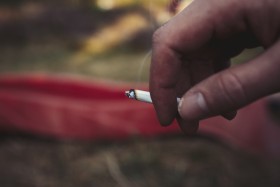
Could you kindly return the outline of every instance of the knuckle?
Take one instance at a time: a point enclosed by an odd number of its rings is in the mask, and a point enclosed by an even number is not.
[[[156,44],[157,44],[163,41],[164,37],[163,36],[164,31],[163,33],[162,28],[164,27],[161,27],[157,29],[153,34],[152,41],[153,45]]]
[[[155,44],[159,42],[160,40],[161,35],[160,37],[161,34],[159,30],[157,30],[153,33],[152,42],[154,44]]]

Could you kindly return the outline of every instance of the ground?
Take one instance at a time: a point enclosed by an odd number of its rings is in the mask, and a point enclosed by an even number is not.
[[[1,167],[0,176],[0,182],[2,187],[12,187],[16,186],[27,187],[58,187],[62,186],[75,187],[102,186],[139,187],[174,187],[178,186],[199,187],[237,187],[279,186],[280,182],[280,174],[279,161],[266,160],[226,146],[217,141],[202,137],[185,138],[181,136],[165,137],[149,139],[137,139],[121,142],[94,142],[58,141],[18,136],[3,136],[0,141],[0,163]]]

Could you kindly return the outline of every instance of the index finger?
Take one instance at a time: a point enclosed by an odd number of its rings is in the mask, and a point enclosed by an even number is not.
[[[163,125],[168,125],[172,122],[175,117],[177,113],[177,98],[176,87],[178,80],[178,75],[180,71],[181,63],[180,57],[171,49],[167,46],[158,44],[158,45],[154,46],[152,56],[152,61],[150,73],[150,87],[151,97],[153,101],[155,109],[157,113],[159,121]]]
[[[212,30],[211,23],[205,15],[200,13],[195,12],[197,8],[201,9],[198,2],[198,4],[193,3],[181,13],[155,32],[153,40],[152,61],[150,73],[150,90],[155,109],[159,120],[162,125],[167,125],[171,123],[178,113],[176,98],[178,97],[176,88],[181,75],[181,71],[183,64],[182,54],[192,51],[199,48],[207,41],[212,37]],[[185,77],[190,77],[190,75],[186,75]]]

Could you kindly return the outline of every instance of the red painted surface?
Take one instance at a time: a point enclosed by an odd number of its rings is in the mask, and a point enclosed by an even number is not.
[[[63,139],[113,140],[126,138],[134,136],[154,136],[164,134],[168,134],[181,133],[176,124],[166,128],[159,125],[156,118],[152,105],[127,99],[124,95],[124,91],[130,89],[133,85],[100,81],[96,81],[66,76],[62,76],[40,75],[37,74],[33,75],[0,75],[0,132],[8,131],[12,132],[17,131]],[[199,133],[213,136],[232,145],[243,148],[249,151],[273,155],[280,155],[280,125],[272,121],[266,111],[266,101],[263,100],[242,109],[234,120],[230,122],[219,117],[213,118],[203,121],[199,129]]]

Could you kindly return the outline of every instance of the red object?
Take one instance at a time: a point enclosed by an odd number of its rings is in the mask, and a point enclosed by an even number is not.
[[[125,138],[133,136],[153,136],[156,134],[178,132],[178,128],[174,126],[167,128],[160,127],[154,114],[152,105],[131,100],[124,95],[124,91],[132,88],[129,85],[105,82],[106,81],[95,81],[79,78],[60,76],[40,75],[8,75],[0,77],[0,127],[2,131],[19,131],[31,133],[39,135],[45,135],[57,138],[70,139],[116,139]]]
[[[34,74],[32,75],[0,75],[0,131],[5,132],[17,132],[17,131],[63,139],[102,140],[112,140],[123,139],[134,136],[153,136],[167,134],[181,133],[176,124],[166,127],[161,127],[157,121],[155,113],[152,105],[131,100],[125,97],[124,91],[131,88],[135,88],[133,84],[126,84],[101,81],[95,81],[87,79],[67,76],[59,76]],[[273,155],[280,155],[280,126],[271,120],[266,109],[266,101],[262,100],[247,107],[241,110],[236,118],[230,122],[218,117],[213,118],[203,121],[199,129],[199,133],[209,135],[235,146],[258,153],[263,153]]]

